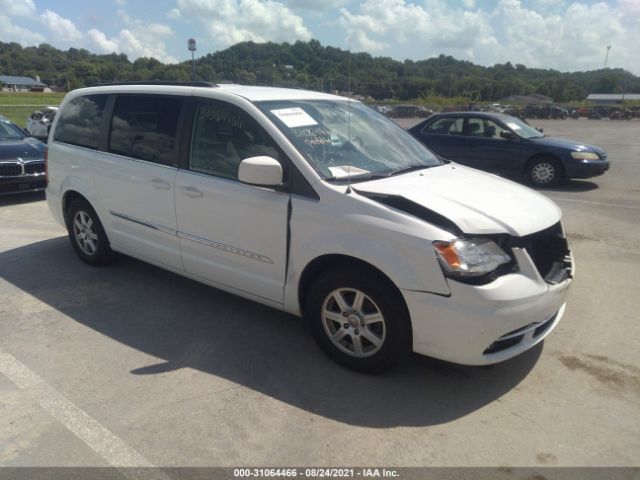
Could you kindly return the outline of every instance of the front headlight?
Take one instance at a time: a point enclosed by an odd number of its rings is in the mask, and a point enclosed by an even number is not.
[[[575,159],[580,160],[599,160],[600,158],[598,154],[594,152],[574,151],[576,152],[571,152],[571,156]]]
[[[510,262],[511,258],[496,242],[487,238],[460,238],[450,242],[440,241],[432,242],[441,265],[446,276],[457,279],[481,277],[496,270],[501,266]]]

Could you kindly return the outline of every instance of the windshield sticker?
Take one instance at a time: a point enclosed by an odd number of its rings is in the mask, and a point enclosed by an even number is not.
[[[512,122],[508,122],[507,125],[508,126],[512,129],[514,130],[518,130],[522,128],[517,124]]]
[[[328,167],[330,171],[335,178],[342,178],[347,177],[350,175],[358,175],[360,174],[371,173],[367,170],[366,170],[352,166],[351,167],[347,166],[338,166],[336,167]]]
[[[310,146],[327,145],[332,145],[330,130],[323,126],[314,126],[316,127],[297,128],[291,132],[297,138],[301,140],[306,144]]]
[[[317,122],[300,107],[293,107],[295,108],[290,108],[271,110],[271,112],[289,128],[293,128],[317,125]]]

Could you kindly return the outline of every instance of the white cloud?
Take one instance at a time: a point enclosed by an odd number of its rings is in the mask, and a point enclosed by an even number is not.
[[[429,50],[440,53],[443,49],[464,50],[477,46],[495,43],[487,14],[480,11],[472,11],[451,8],[447,3],[434,0],[426,1],[424,6],[399,0],[366,0],[360,4],[358,13],[354,13],[342,7],[340,23],[355,40],[354,47],[367,50],[372,43],[379,47],[385,45],[394,45],[400,49],[407,45],[422,52],[422,58]]]
[[[7,42],[17,42],[23,46],[34,45],[45,42],[45,37],[39,33],[34,32],[30,29],[24,28],[16,25],[9,17],[0,14],[0,32],[2,32],[2,41]]]
[[[176,20],[180,19],[182,15],[181,14],[180,10],[176,8],[173,8],[165,14],[167,18],[171,19],[172,20]]]
[[[501,0],[494,6],[470,0],[463,0],[461,7],[455,7],[443,0],[423,0],[420,4],[405,0],[364,0],[354,7],[340,8],[340,24],[352,38],[354,48],[395,57],[421,59],[443,53],[485,64],[491,64],[509,61],[535,67],[553,68],[565,71],[601,68],[606,45],[612,45],[608,66],[625,68],[640,74],[640,62],[634,47],[640,44],[640,0],[619,0],[614,4],[556,0]]]
[[[284,0],[284,3],[289,7],[297,9],[301,9],[313,11],[318,12],[326,11],[345,5],[349,0]]]
[[[99,51],[103,53],[125,53],[129,58],[134,59],[141,57],[152,57],[167,63],[176,63],[177,59],[175,57],[168,55],[166,45],[163,39],[165,37],[174,35],[173,30],[167,25],[155,23],[146,24],[138,20],[129,19],[127,28],[120,30],[116,35],[109,37],[103,32],[97,29],[92,29],[87,32],[87,36],[94,47]]]
[[[87,32],[89,39],[97,49],[103,53],[110,53],[119,51],[119,47],[116,42],[108,39],[104,33],[96,29],[92,29]]]
[[[591,5],[579,3],[573,3],[557,14],[545,15],[529,9],[518,0],[501,0],[495,20],[504,26],[505,38],[501,45],[499,56],[501,60],[516,60],[529,66],[540,67],[550,67],[562,70],[582,70],[602,68],[606,45],[612,45],[609,66],[620,66],[640,74],[640,63],[632,46],[640,44],[640,20],[636,13],[634,22],[632,12],[640,2],[622,1],[615,6],[599,3]]]
[[[45,41],[45,37],[41,34],[30,29],[17,25],[14,17],[31,17],[35,14],[36,8],[33,0],[0,0],[0,32],[1,40],[5,42],[16,42],[22,45],[34,45]]]
[[[0,15],[7,17],[18,16],[30,16],[34,14],[36,10],[36,8],[33,0],[0,0]]]
[[[294,13],[282,3],[270,0],[178,0],[178,8],[184,17],[195,18],[204,26],[216,47],[225,47],[243,41],[254,41],[258,42],[273,41],[279,42],[284,41],[307,40],[311,39],[311,33],[304,25],[302,18]]]
[[[65,43],[71,43],[79,41],[83,36],[72,21],[62,17],[56,13],[49,10],[47,10],[42,14],[40,16],[40,20],[48,30],[50,30],[56,40]]]

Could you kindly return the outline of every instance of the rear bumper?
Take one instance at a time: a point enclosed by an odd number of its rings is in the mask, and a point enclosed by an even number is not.
[[[487,285],[476,286],[450,281],[451,296],[447,297],[439,296],[424,292],[402,290],[412,319],[413,335],[413,348],[415,352],[455,363],[470,365],[486,365],[501,362],[524,352],[543,340],[555,327],[563,316],[567,291],[571,282],[571,277],[556,285],[547,284],[534,269],[524,269],[519,273],[506,275]]]

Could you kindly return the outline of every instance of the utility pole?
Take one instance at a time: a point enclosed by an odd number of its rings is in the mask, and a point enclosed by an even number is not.
[[[195,81],[195,58],[196,44],[196,40],[192,38],[191,37],[188,41],[188,50],[191,51],[192,55],[192,71],[191,73],[192,81]]]
[[[606,48],[606,50],[604,62],[604,68],[608,68],[607,67],[609,52],[612,46],[611,45],[607,45]]]

